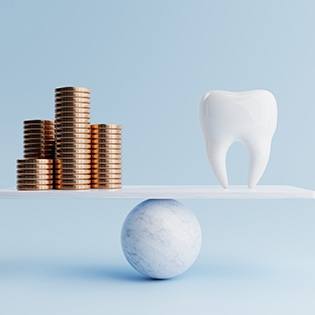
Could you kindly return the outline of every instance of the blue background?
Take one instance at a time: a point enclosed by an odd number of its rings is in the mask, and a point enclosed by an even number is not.
[[[53,90],[56,86],[71,85],[86,86],[92,89],[92,122],[121,123],[124,127],[124,184],[217,184],[207,160],[199,124],[198,107],[202,94],[211,89],[245,90],[264,87],[274,92],[279,104],[279,126],[274,140],[271,160],[261,184],[289,184],[315,188],[314,172],[315,148],[314,143],[315,25],[313,1],[227,1],[165,1],[28,1],[0,0],[0,32],[1,36],[0,61],[1,95],[0,136],[1,150],[0,187],[15,187],[15,160],[22,156],[22,120],[37,118],[53,118],[54,104]],[[78,314],[253,314],[315,314],[315,299],[314,201],[185,201],[186,205],[195,210],[203,228],[203,246],[199,259],[191,270],[181,277],[168,281],[148,281],[137,274],[125,261],[120,248],[120,227],[129,210],[139,202],[134,200],[98,201],[34,201],[0,200],[0,314]],[[237,143],[231,150],[228,160],[229,173],[233,184],[246,183],[248,163],[247,151]]]

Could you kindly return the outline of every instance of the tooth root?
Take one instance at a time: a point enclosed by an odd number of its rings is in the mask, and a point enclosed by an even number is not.
[[[261,140],[263,139],[257,139],[249,141],[246,143],[250,153],[251,161],[248,183],[249,188],[254,188],[262,176],[265,170],[269,160],[270,155],[271,143],[271,139],[267,140],[268,139]]]
[[[207,148],[208,158],[212,166],[214,172],[221,185],[225,188],[227,188],[229,184],[228,182],[228,178],[226,168],[226,156],[228,151],[231,144],[231,142],[229,141],[224,141],[212,142],[207,141]]]

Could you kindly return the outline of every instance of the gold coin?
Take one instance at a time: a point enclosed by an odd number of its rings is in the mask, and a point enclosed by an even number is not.
[[[85,117],[81,115],[90,115],[90,110],[86,108],[64,108],[58,109],[58,107],[55,111],[55,116],[57,121],[58,118],[62,118],[68,115],[77,116],[82,116],[83,119]]]
[[[59,95],[55,97],[55,104],[57,104],[65,102],[70,102],[84,104],[88,104],[90,103],[90,99],[89,97],[85,97],[69,96],[63,96]]]
[[[91,144],[91,148],[92,152],[96,154],[99,153],[117,154],[122,154],[122,152],[121,148],[117,149],[111,149],[107,147],[102,146],[98,146],[94,144]]]
[[[98,167],[99,169],[106,168],[122,168],[122,163],[120,161],[110,162],[102,160],[103,161],[95,161],[93,160],[91,164],[92,167]]]
[[[90,183],[91,187],[93,185],[98,185],[99,187],[108,188],[117,188],[121,186],[123,184],[121,183],[108,183],[100,181],[101,182],[94,181],[96,182],[92,182]]]
[[[76,112],[72,111],[74,112],[66,112],[60,113],[60,112],[55,114],[56,122],[57,123],[60,121],[70,120],[74,120],[78,121],[78,119],[84,119],[89,120],[90,118],[90,114],[88,113],[82,113]]]
[[[96,131],[102,131],[113,130],[117,130],[121,131],[122,129],[122,127],[121,126],[115,127],[110,125],[100,124],[96,125],[98,124],[91,124],[91,130]]]
[[[54,182],[58,184],[69,183],[86,184],[90,184],[91,180],[90,176],[82,176],[79,175],[75,176],[61,176],[55,177],[55,178]]]
[[[121,135],[117,135],[111,134],[105,136],[93,135],[92,133],[91,138],[94,140],[102,140],[100,141],[104,142],[108,140],[117,140],[121,141]]]
[[[67,147],[69,145],[77,145],[79,144],[90,145],[90,139],[88,138],[79,138],[75,137],[63,138],[65,137],[61,138],[63,139],[57,138],[57,141],[56,146],[59,147]]]
[[[90,185],[91,181],[90,179],[63,179],[62,181],[62,185],[72,184],[73,185]]]
[[[107,180],[107,179],[112,180],[121,180],[122,178],[121,174],[97,174],[99,175],[94,174],[94,175],[90,177],[94,180],[94,179],[98,179]]]
[[[102,175],[117,176],[121,176],[122,174],[122,169],[104,169],[100,169],[92,166],[91,169],[91,174],[95,175]]]
[[[81,92],[90,93],[90,89],[85,87],[76,87],[70,86],[66,86],[64,87],[59,87],[55,88],[55,92],[62,92],[66,91],[66,92],[70,91],[74,91]]]
[[[56,147],[56,151],[59,152],[73,152],[73,151],[81,153],[86,153],[82,150],[90,151],[89,152],[91,151],[90,146],[89,144],[79,144],[71,146],[70,144],[62,144],[64,145],[59,145]]]
[[[76,179],[83,180],[90,180],[91,178],[90,174],[57,174],[55,177],[55,179],[64,181],[65,180],[78,180]]]
[[[50,164],[48,165],[52,164],[53,160],[49,159],[32,159],[28,160],[24,159],[17,159],[17,163],[20,164]]]
[[[94,158],[112,158],[116,159],[117,158],[121,159],[122,155],[121,152],[115,153],[110,153],[106,150],[100,150],[92,149],[91,153],[96,157]]]
[[[53,153],[49,154],[45,153],[44,154],[42,153],[24,153],[24,157],[25,159],[40,158],[53,158],[54,156],[54,154]]]
[[[43,190],[49,190],[53,189],[53,185],[37,185],[31,186],[17,185],[17,190],[22,191],[26,191]]]
[[[88,102],[90,99],[90,94],[77,92],[64,92],[62,93],[55,93],[55,100],[57,99],[61,99],[66,97],[69,98],[75,99],[76,98],[82,98],[87,100]]]
[[[59,187],[56,189],[65,190],[88,190],[90,189],[90,185],[77,185],[74,184],[70,185],[61,185],[59,189]]]
[[[90,141],[90,134],[88,133],[79,133],[73,132],[66,130],[59,133],[58,131],[56,134],[57,137],[61,136],[63,138],[60,140],[64,141],[66,139],[89,139]],[[58,138],[57,139],[58,141]]]
[[[91,188],[93,189],[106,190],[119,190],[123,187],[120,185],[118,185],[114,187],[110,186],[110,187],[106,185],[95,184],[91,184]]]
[[[28,170],[32,171],[45,170],[52,170],[53,168],[53,166],[51,165],[41,165],[30,164],[26,165],[17,165],[17,170],[21,171]]]
[[[68,132],[73,133],[71,132],[82,133],[89,134],[90,137],[90,134],[88,126],[89,125],[81,127],[76,126],[62,125],[58,125],[60,126],[56,127],[56,134],[59,133],[59,134],[63,132]]]
[[[55,174],[58,175],[64,174],[67,175],[75,174],[80,175],[89,175],[91,173],[91,169],[89,168],[85,169],[76,169],[68,170],[70,169],[62,170],[55,170]]]
[[[75,169],[76,170],[82,169],[87,170],[89,170],[91,166],[89,163],[81,163],[83,164],[75,163],[77,164],[73,163],[69,163],[63,162],[62,167],[63,171],[68,170],[68,169],[71,170]]]
[[[80,122],[78,123],[74,121],[75,122],[71,122],[63,121],[64,122],[60,122],[54,127],[59,128],[66,127],[70,128],[68,127],[75,128],[89,128],[89,124],[87,123],[80,123]]]
[[[121,125],[115,124],[93,124],[90,126],[94,129],[121,129],[122,127]]]
[[[24,125],[38,125],[53,124],[53,121],[51,120],[24,120]]]
[[[94,146],[94,144],[107,147],[114,148],[121,148],[122,142],[118,140],[105,140],[104,138],[104,141],[99,139],[97,140],[91,138],[91,142]]]
[[[52,180],[53,178],[53,174],[46,174],[42,175],[36,174],[27,174],[23,173],[25,174],[18,173],[17,176],[18,179],[25,179],[42,180]]]
[[[100,148],[106,150],[120,150],[121,152],[122,146],[120,145],[114,145],[112,144],[108,145],[104,143],[101,144],[93,143],[93,138],[91,141],[91,146],[93,149]]]
[[[46,176],[53,176],[53,171],[51,170],[49,171],[36,171],[38,172],[30,171],[17,171],[17,176],[39,176],[37,177]]]
[[[55,111],[70,110],[68,111],[81,110],[90,111],[90,103],[88,102],[84,102],[66,101],[56,101],[55,104]]]
[[[23,169],[35,169],[33,170],[42,169],[52,169],[53,165],[51,164],[44,164],[28,163],[30,164],[22,163],[18,163],[17,166],[17,168],[22,170]],[[32,159],[25,159],[28,160],[34,160]]]
[[[72,152],[74,154],[88,154],[90,157],[91,151],[90,149],[68,148],[59,148],[61,149],[57,149],[56,151],[61,154],[65,153],[69,153]]]
[[[37,126],[24,126],[24,133],[36,132],[37,133],[45,133],[50,134],[48,133],[53,133],[54,129],[54,125],[53,125],[48,128],[49,127]]]
[[[29,179],[17,179],[17,183],[20,187],[20,185],[26,186],[43,185],[51,185],[53,184],[53,180],[45,180],[35,179],[37,180]]]
[[[43,148],[51,146],[52,147],[53,147],[55,142],[54,140],[48,141],[43,140],[45,139],[25,139],[23,143],[24,147],[30,148],[31,147],[43,147]]]
[[[95,138],[90,139],[94,142],[96,142],[100,144],[101,145],[108,144],[121,145],[121,138],[116,138],[116,139],[105,137],[107,138],[99,138],[95,139]]]
[[[56,125],[68,123],[69,124],[85,124],[83,125],[89,124],[89,118],[85,118],[71,117],[62,117],[62,118],[57,120],[56,123]]]

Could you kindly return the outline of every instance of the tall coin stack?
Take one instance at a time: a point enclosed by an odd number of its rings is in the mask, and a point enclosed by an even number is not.
[[[24,159],[53,159],[54,157],[55,140],[54,131],[54,125],[53,121],[49,120],[25,120],[24,123]]]
[[[17,160],[17,190],[48,190],[53,188],[53,159],[23,159],[21,160]]]
[[[113,124],[92,124],[91,129],[91,188],[117,189],[121,189],[121,176],[122,172],[121,165],[121,126]]]
[[[91,152],[90,127],[90,90],[86,88],[74,87],[62,87],[55,89],[55,129],[56,149],[55,174],[54,187],[57,189],[89,189],[91,182],[91,161],[90,156]]]

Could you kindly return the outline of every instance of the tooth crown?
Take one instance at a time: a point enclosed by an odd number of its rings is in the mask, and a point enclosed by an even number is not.
[[[221,91],[211,91],[206,94],[202,100],[200,108],[200,114],[201,124],[206,142],[208,157],[215,173],[222,186],[228,188],[228,181],[225,162],[226,154],[230,146],[236,141],[240,141],[248,147],[251,158],[251,164],[248,184],[251,188],[255,186],[263,174],[269,160],[271,142],[277,126],[277,103],[272,93],[265,90],[254,90],[250,91],[237,92]]]

